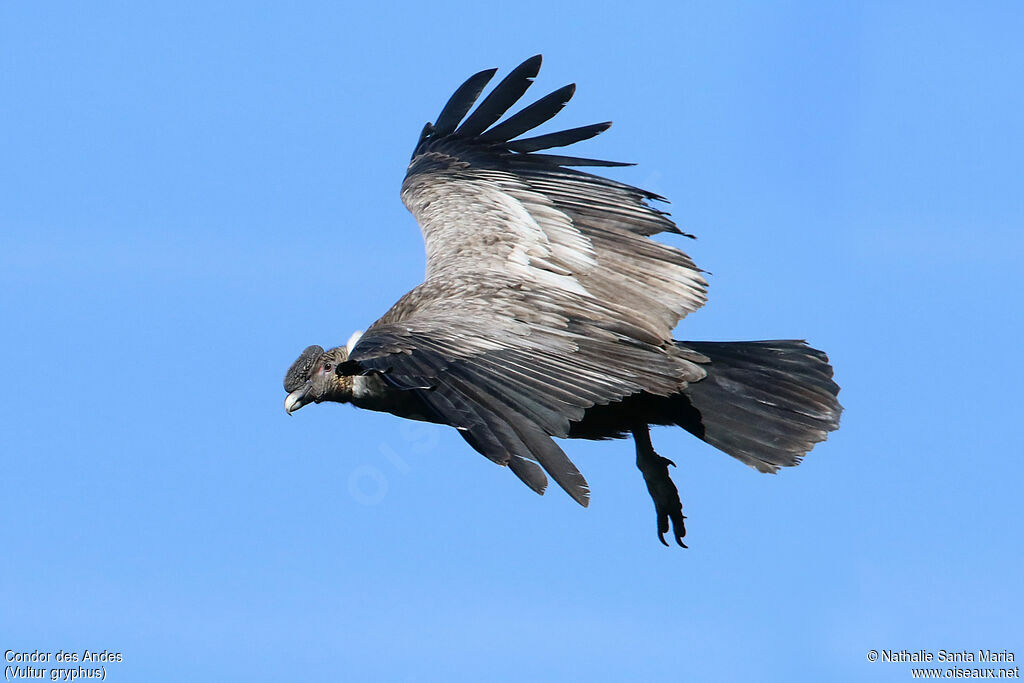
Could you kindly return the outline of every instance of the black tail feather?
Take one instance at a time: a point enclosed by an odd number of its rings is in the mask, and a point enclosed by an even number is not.
[[[780,467],[797,465],[805,453],[838,427],[842,408],[837,399],[839,387],[832,379],[832,369],[825,354],[797,340],[750,342],[677,342],[682,346],[707,356],[711,362],[703,366],[707,371],[706,379],[689,384],[680,398],[686,398],[686,406],[678,420],[679,424],[710,444],[763,472],[775,472]]]

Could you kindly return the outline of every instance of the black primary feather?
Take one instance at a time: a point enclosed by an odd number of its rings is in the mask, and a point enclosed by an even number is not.
[[[443,137],[452,134],[458,125],[479,97],[483,89],[494,75],[498,69],[489,69],[474,74],[458,88],[445,105],[433,126],[432,137]]]
[[[496,86],[457,130],[456,134],[463,137],[474,137],[479,135],[496,122],[523,96],[539,72],[542,59],[540,55],[536,55],[518,66]]]
[[[616,167],[631,166],[636,164],[629,162],[619,162],[595,159],[576,157],[559,155],[539,154],[530,154],[527,158],[535,162],[542,162],[553,165],[562,166],[591,166]]]
[[[575,84],[569,84],[543,97],[479,136],[481,141],[492,142],[506,142],[544,123],[554,117],[568,102],[572,97],[576,88]]]
[[[603,122],[538,136],[511,141],[507,145],[510,150],[521,153],[527,153],[549,148],[567,146],[593,137],[607,130],[613,124],[610,122]]]
[[[501,122],[494,125],[526,92],[539,72],[542,59],[540,54],[526,60],[514,69],[470,112],[486,85],[496,73],[496,69],[483,70],[466,80],[450,98],[434,124],[429,123],[424,126],[413,154],[414,159],[428,149],[427,145],[445,140],[477,141],[493,145],[492,150],[510,161],[518,160],[548,167],[572,167],[576,166],[613,167],[634,165],[629,163],[562,155],[534,154],[538,150],[567,146],[593,137],[608,129],[612,122],[598,123],[518,140],[514,139],[553,118],[574,95],[575,83],[565,86],[539,99]]]

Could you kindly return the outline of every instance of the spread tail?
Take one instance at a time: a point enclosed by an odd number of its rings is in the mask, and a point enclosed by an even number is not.
[[[694,350],[710,358],[710,363],[702,366],[707,372],[707,378],[688,385],[683,394],[689,402],[678,419],[678,424],[703,440],[762,472],[776,472],[779,467],[797,465],[804,454],[838,427],[842,408],[837,399],[839,387],[832,379],[833,372],[825,353],[796,340],[745,342],[676,342],[679,346]]]

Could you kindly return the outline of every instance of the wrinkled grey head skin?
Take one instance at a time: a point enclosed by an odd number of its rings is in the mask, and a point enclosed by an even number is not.
[[[306,348],[289,368],[284,379],[284,387],[286,391],[290,393],[301,387],[311,376],[314,368],[319,362],[324,353],[324,349],[317,345],[313,345]]]
[[[325,352],[322,347],[314,345],[306,348],[289,369],[284,380],[284,389],[289,392],[284,405],[286,411],[290,414],[310,403],[319,403],[323,401],[346,402],[351,399],[352,387],[352,377],[338,377],[335,371],[336,367],[347,360],[348,354],[346,347],[337,347]]]

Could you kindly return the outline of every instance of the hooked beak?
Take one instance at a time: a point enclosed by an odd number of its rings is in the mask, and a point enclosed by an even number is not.
[[[290,393],[286,398],[284,404],[284,408],[289,415],[301,408],[312,401],[307,396],[310,390],[310,383],[307,382],[304,386]]]

